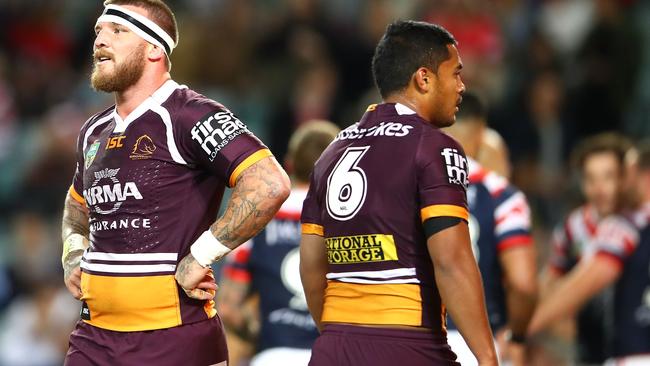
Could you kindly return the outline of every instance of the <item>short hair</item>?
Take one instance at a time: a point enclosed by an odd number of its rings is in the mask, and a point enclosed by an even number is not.
[[[309,177],[313,169],[315,163],[322,153],[338,134],[340,130],[337,126],[330,122],[319,120],[316,120],[307,122],[296,130],[290,139],[287,153],[288,157],[293,162],[293,171],[292,176],[297,180],[301,182],[309,182]]]
[[[650,170],[650,139],[645,139],[637,144],[637,152],[638,156],[637,160],[639,169],[642,170]]]
[[[171,37],[176,45],[178,42],[179,36],[177,22],[174,14],[167,4],[160,0],[104,0],[104,6],[109,5],[129,5],[144,8],[148,12],[150,20],[151,20],[160,27]],[[166,63],[169,70],[171,67],[171,61],[169,58],[170,55],[166,55]]]
[[[377,45],[372,61],[372,70],[375,83],[381,96],[385,98],[393,93],[404,89],[408,84],[414,72],[419,68],[424,66],[437,73],[439,65],[450,57],[447,46],[456,44],[454,37],[445,29],[438,25],[425,22],[408,20],[406,21],[397,21],[388,25],[385,33]]]
[[[462,102],[459,108],[459,112],[455,115],[457,115],[457,122],[460,121],[471,118],[475,118],[483,120],[487,120],[487,108],[482,98],[478,95],[472,92],[465,92],[462,97]]]
[[[585,163],[588,158],[596,154],[605,153],[611,153],[616,158],[622,170],[624,166],[626,154],[633,146],[630,140],[621,134],[612,132],[605,132],[589,137],[584,140],[576,147],[572,153],[571,160],[575,169],[582,172],[584,168]]]

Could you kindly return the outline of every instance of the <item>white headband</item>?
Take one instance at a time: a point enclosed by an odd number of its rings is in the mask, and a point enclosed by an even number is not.
[[[107,5],[102,14],[97,20],[96,25],[101,22],[110,22],[120,24],[127,27],[132,31],[148,42],[162,48],[168,56],[177,45],[170,36],[161,28],[157,24],[140,14],[117,5]]]

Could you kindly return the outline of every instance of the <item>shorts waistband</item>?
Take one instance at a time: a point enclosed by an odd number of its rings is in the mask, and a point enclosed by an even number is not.
[[[358,326],[343,324],[325,324],[322,333],[358,335],[362,336],[384,338],[395,338],[429,342],[429,343],[442,344],[447,344],[447,338],[446,333],[438,333],[404,329],[369,327]]]

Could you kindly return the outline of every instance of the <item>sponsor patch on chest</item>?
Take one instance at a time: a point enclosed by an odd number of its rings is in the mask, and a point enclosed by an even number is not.
[[[131,181],[121,183],[117,176],[121,168],[112,169],[106,168],[93,173],[95,178],[90,188],[83,190],[83,195],[88,205],[96,212],[102,214],[109,214],[117,211],[127,199],[131,199],[142,200],[143,198],[135,182]]]
[[[84,161],[85,163],[85,169],[88,169],[91,165],[95,158],[99,149],[101,142],[98,140],[91,144],[91,145],[86,153]]]

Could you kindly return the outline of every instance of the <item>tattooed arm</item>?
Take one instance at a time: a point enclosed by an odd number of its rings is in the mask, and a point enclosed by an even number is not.
[[[233,189],[231,198],[223,215],[209,228],[212,235],[219,241],[221,245],[230,250],[235,248],[257,234],[273,217],[287,198],[290,192],[290,185],[289,178],[274,157],[267,157],[255,163],[243,171],[238,178]],[[197,299],[212,299],[215,295],[208,290],[216,290],[216,286],[213,281],[206,277],[210,269],[199,264],[192,254],[190,253],[179,262],[176,274],[176,279],[188,296]]]
[[[68,194],[65,199],[62,226],[62,239],[63,243],[62,264],[64,271],[64,281],[67,288],[75,298],[80,299],[82,294],[80,286],[81,278],[81,271],[79,266],[83,252],[89,245],[89,215],[87,207],[77,201]]]
[[[277,212],[290,193],[290,184],[288,176],[273,157],[268,157],[257,162],[242,172],[235,184],[232,195],[223,216],[212,225],[210,229],[214,236],[224,245],[231,249],[235,248],[260,232]]]

